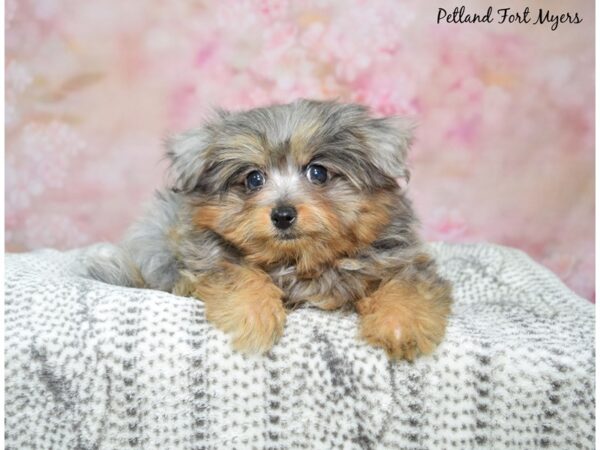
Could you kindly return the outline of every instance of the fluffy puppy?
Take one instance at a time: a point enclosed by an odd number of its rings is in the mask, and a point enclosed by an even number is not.
[[[121,245],[97,252],[88,260],[88,272],[92,277],[112,284],[158,289],[203,300],[208,321],[231,336],[233,348],[248,352],[263,352],[270,349],[283,332],[287,308],[304,301],[328,311],[346,306],[355,309],[360,316],[362,338],[372,345],[384,348],[390,357],[410,359],[431,352],[443,338],[451,303],[451,286],[437,274],[435,264],[419,237],[413,208],[397,182],[398,177],[408,179],[405,157],[411,138],[411,125],[398,118],[373,118],[365,107],[353,104],[301,100],[293,103],[232,113],[222,111],[204,125],[167,140],[171,169],[171,187],[158,193],[146,217],[135,225]]]

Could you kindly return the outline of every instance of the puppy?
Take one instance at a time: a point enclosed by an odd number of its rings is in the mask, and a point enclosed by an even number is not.
[[[157,289],[203,300],[207,319],[230,336],[234,348],[246,352],[265,352],[271,348],[283,332],[287,309],[304,301],[327,311],[350,306],[360,315],[360,334],[370,345],[384,348],[391,358],[414,360],[417,355],[430,353],[443,338],[451,304],[451,286],[437,273],[434,260],[427,252],[417,230],[418,223],[409,200],[398,185],[397,178],[409,179],[405,156],[411,140],[411,126],[401,119],[372,117],[365,107],[353,104],[302,100],[292,103],[233,113],[221,111],[204,125],[167,140],[171,169],[171,187],[158,193],[146,217],[136,224],[118,247],[98,252],[88,260],[88,274],[99,280],[119,285]]]

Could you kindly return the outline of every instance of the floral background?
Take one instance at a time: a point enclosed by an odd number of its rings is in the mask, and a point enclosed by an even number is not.
[[[72,0],[6,0],[6,247],[13,252],[45,247],[70,248],[101,240],[117,240],[164,178],[161,141],[166,134],[197,124],[211,106],[239,109],[304,97],[331,98],[367,103],[379,114],[410,114],[420,123],[411,157],[412,179],[410,187],[428,239],[464,242],[488,241],[520,248],[557,273],[576,292],[594,302],[594,2],[530,1],[534,14],[540,6],[554,13],[577,12],[583,23],[561,25],[553,32],[547,24],[435,24],[439,6],[451,10],[457,3],[383,0],[288,1],[106,0],[99,2]],[[485,12],[490,2],[464,2],[468,12]],[[522,12],[524,2],[507,0],[506,6]]]

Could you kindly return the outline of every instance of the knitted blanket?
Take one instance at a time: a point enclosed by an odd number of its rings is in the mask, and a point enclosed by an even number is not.
[[[303,308],[290,312],[283,337],[267,356],[244,356],[231,351],[226,336],[205,321],[202,302],[161,292],[109,286],[77,275],[79,250],[64,253],[48,250],[6,256],[5,354],[6,446],[11,449],[137,449],[419,449],[594,448],[594,306],[569,291],[556,277],[518,251],[495,246],[434,244],[431,249],[440,262],[442,273],[454,283],[456,301],[445,340],[434,354],[411,363],[388,361],[383,351],[372,348],[357,339],[357,318],[354,314]]]

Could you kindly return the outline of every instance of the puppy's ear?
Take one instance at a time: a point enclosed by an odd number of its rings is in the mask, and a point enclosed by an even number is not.
[[[211,149],[214,145],[215,137],[225,121],[231,113],[223,109],[213,108],[207,115],[202,126],[169,137],[165,140],[166,154],[171,163],[169,175],[172,185],[172,189],[180,192],[189,193],[198,187],[201,177],[208,168]]]
[[[178,192],[188,193],[194,190],[198,184],[201,176],[206,169],[207,165],[207,158],[211,140],[209,131],[206,126],[189,130],[185,132],[168,137],[165,142],[167,149],[167,156],[170,160],[171,164],[169,176],[172,184],[172,189]]]
[[[407,156],[408,150],[413,140],[413,136],[416,125],[412,119],[399,117],[387,117],[383,118],[374,118],[369,121],[369,125],[366,128],[366,135],[368,143],[372,147],[374,156],[373,163],[385,174],[393,178],[400,178],[408,182],[410,177],[410,173],[407,166]]]

